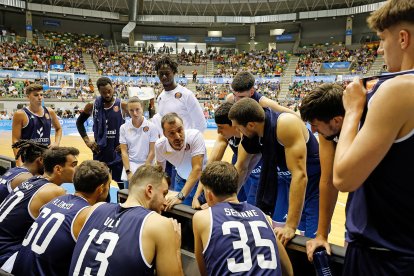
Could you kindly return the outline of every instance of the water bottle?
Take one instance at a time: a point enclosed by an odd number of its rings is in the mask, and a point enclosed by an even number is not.
[[[329,261],[329,257],[326,251],[323,247],[321,247],[316,249],[313,255],[313,263],[316,271],[316,275],[319,276],[332,276],[331,267],[330,269]]]

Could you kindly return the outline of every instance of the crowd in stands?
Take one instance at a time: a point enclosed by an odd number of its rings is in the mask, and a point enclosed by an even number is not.
[[[177,61],[179,64],[188,65],[204,63],[206,63],[209,58],[209,56],[201,50],[199,51],[197,46],[195,46],[194,53],[191,50],[187,52],[185,48],[182,48],[181,53],[177,55]]]
[[[338,49],[330,48],[332,49],[327,49],[320,47],[307,50],[302,50],[299,55],[299,60],[294,73],[299,76],[306,76],[317,75],[320,71],[323,62],[349,62],[352,64],[350,73],[357,74],[359,73],[366,74],[374,61],[377,55],[378,44],[366,44],[361,47],[354,50],[350,50],[344,47]]]
[[[285,51],[270,50],[272,51],[256,51],[237,53],[239,54],[219,54],[214,57],[214,60],[216,68],[214,75],[218,77],[230,77],[235,75],[241,71],[248,71],[257,76],[278,76],[282,74],[285,66],[287,65],[290,55]]]

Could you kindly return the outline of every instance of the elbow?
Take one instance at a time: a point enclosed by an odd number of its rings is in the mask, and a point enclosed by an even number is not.
[[[350,185],[348,185],[347,180],[343,177],[342,177],[335,173],[333,177],[333,185],[338,191],[343,192],[353,192],[355,189]],[[352,182],[352,181],[353,180],[349,181]]]

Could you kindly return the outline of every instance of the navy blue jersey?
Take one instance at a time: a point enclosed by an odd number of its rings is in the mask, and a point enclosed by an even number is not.
[[[76,242],[72,230],[72,223],[80,211],[90,205],[83,197],[72,195],[65,195],[55,199],[43,206],[38,217],[32,225],[22,243],[22,246],[16,258],[12,274],[17,276],[36,275],[53,276],[68,275],[72,255]]]
[[[111,165],[117,163],[122,162],[120,153],[115,150],[119,143],[119,136],[120,126],[125,123],[122,113],[121,102],[119,98],[116,98],[113,104],[110,108],[104,108],[103,112],[105,113],[106,139],[106,143],[105,147],[99,147],[100,152],[97,154],[94,153],[93,157],[95,161],[96,160],[106,163],[107,165]],[[93,116],[94,124],[99,124],[98,119],[99,112],[97,108],[94,104]],[[95,141],[99,141],[99,137],[97,137],[97,131],[94,131],[94,135]]]
[[[21,133],[21,139],[32,140],[45,145],[50,145],[51,125],[51,118],[49,112],[47,108],[43,107],[44,112],[44,116],[39,116],[31,112],[28,108],[24,107],[23,110],[28,118],[28,124],[22,128]]]
[[[18,176],[23,173],[30,173],[28,169],[24,167],[16,167],[9,169],[5,174],[0,177],[0,203],[9,195],[12,190],[11,187],[11,182]]]
[[[260,209],[245,202],[237,203],[222,202],[210,208],[212,223],[209,240],[203,253],[207,269],[209,275],[281,275],[280,259],[275,236],[272,229],[265,216]]]
[[[7,196],[0,206],[0,265],[2,265],[9,257],[20,249],[23,240],[28,230],[32,224],[35,218],[32,215],[29,210],[29,205],[33,196],[36,194],[39,189],[50,181],[40,176],[34,176],[20,185]]]
[[[133,274],[146,275],[154,275],[154,266],[147,263],[141,250],[141,242],[142,230],[145,220],[152,212],[140,206],[129,208],[124,208],[117,204],[105,203],[100,206],[91,214],[81,232],[74,250],[69,275],[129,275]]]
[[[404,137],[395,141],[385,156],[361,186],[348,197],[346,212],[346,226],[348,237],[348,241],[355,242],[370,247],[386,248],[395,252],[414,256],[414,241],[413,237],[414,229],[414,225],[411,220],[407,217],[414,213],[414,187],[412,184],[412,176],[411,172],[414,161],[414,130]],[[405,71],[392,75],[413,74],[414,71]],[[370,94],[374,95],[380,85],[376,85]]]

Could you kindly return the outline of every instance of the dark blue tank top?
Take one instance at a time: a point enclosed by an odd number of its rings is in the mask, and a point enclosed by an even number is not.
[[[414,211],[414,185],[412,185],[412,166],[414,163],[414,130],[402,139],[394,142],[384,158],[373,171],[361,187],[349,195],[346,208],[346,226],[348,237],[348,241],[361,243],[366,246],[384,248],[403,254],[414,255],[414,225],[409,217]],[[383,82],[378,83],[371,92],[368,99],[372,97]],[[391,75],[413,74],[414,71],[404,71]],[[386,75],[386,79],[390,79],[390,75]]]
[[[111,165],[117,163],[122,162],[120,152],[116,152],[116,148],[119,144],[119,135],[120,127],[125,121],[122,114],[121,102],[119,98],[116,98],[113,105],[109,108],[104,109],[106,120],[106,147],[100,147],[100,151],[98,154],[94,154],[93,157],[94,160],[98,160],[107,164],[107,165]],[[93,113],[94,124],[97,124],[97,114],[99,113],[94,110]],[[94,135],[95,141],[98,141],[97,133],[94,130]]]
[[[29,205],[33,196],[34,196],[39,189],[50,181],[40,176],[35,176],[20,185],[9,194],[0,206],[0,265],[2,265],[11,255],[19,250],[22,242],[28,230],[32,224],[34,219],[29,212]]]
[[[68,275],[72,255],[76,242],[73,236],[72,227],[73,221],[80,211],[89,205],[85,198],[73,195],[65,195],[55,199],[43,206],[38,217],[32,225],[23,241],[22,246],[17,256],[12,273],[17,276],[22,275],[32,275],[53,276]]]
[[[209,275],[281,275],[280,258],[274,233],[265,216],[262,211],[258,208],[245,202],[239,203],[234,203],[222,202],[210,208],[212,223],[212,228],[208,243],[203,253],[207,269]]]
[[[105,203],[98,207],[91,215],[88,219],[81,232],[74,250],[69,275],[84,275],[87,270],[89,275],[97,275],[98,271],[102,272],[98,275],[129,275],[133,274],[146,275],[154,275],[154,266],[151,264],[147,264],[141,251],[141,242],[142,228],[146,218],[153,212],[141,207],[124,208],[117,204]]]
[[[12,191],[10,186],[12,181],[18,176],[23,173],[29,173],[28,169],[24,167],[16,167],[9,169],[5,174],[0,177],[0,204],[10,193]]]
[[[45,145],[50,145],[51,125],[51,118],[48,109],[43,106],[44,114],[42,117],[38,116],[30,111],[24,106],[23,110],[26,114],[28,118],[28,122],[27,126],[23,127],[21,131],[21,139],[32,140]]]

